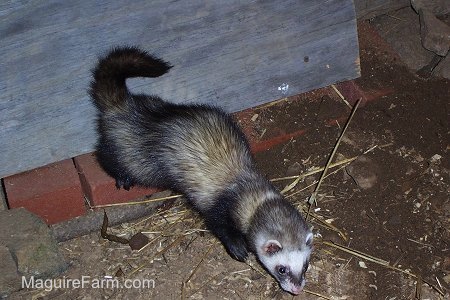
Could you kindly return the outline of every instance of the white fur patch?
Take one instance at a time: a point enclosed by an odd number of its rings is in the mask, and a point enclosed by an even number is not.
[[[303,270],[304,264],[310,255],[310,250],[309,250],[298,251],[300,250],[292,251],[288,251],[284,250],[269,256],[265,255],[261,255],[259,258],[261,261],[271,273],[276,272],[276,266],[280,265],[289,267],[292,273],[299,275]]]
[[[306,237],[305,242],[305,244],[311,246],[313,241],[313,233],[311,232],[309,232]]]

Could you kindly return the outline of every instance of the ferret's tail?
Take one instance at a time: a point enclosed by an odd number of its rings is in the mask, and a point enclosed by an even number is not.
[[[154,57],[144,51],[134,47],[121,47],[113,50],[105,57],[99,60],[98,64],[93,71],[93,80],[90,87],[90,94],[93,99],[95,104],[101,111],[105,111],[109,109],[120,107],[124,102],[129,93],[126,84],[126,79],[133,77],[158,77],[166,73],[171,67],[168,63],[160,59]]]

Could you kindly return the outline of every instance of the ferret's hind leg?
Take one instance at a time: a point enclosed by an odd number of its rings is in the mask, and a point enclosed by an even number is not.
[[[131,187],[135,186],[134,185],[133,181],[130,176],[122,176],[118,178],[116,178],[116,184],[115,184],[117,189],[119,189],[123,187],[125,190],[129,191]]]

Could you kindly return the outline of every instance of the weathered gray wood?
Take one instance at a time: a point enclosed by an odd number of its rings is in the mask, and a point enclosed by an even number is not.
[[[79,0],[19,1],[7,0],[0,3],[0,124],[0,178],[5,176],[91,151],[96,141],[95,126],[95,110],[86,93],[90,79],[90,69],[94,66],[97,56],[116,45],[138,45],[168,60],[175,66],[169,73],[158,79],[137,79],[129,81],[130,87],[137,92],[155,93],[173,102],[204,102],[221,106],[230,111],[236,111],[270,101],[359,76],[359,66],[355,14],[352,0],[304,0],[230,1],[211,0],[171,1],[138,0],[134,1],[97,1]]]

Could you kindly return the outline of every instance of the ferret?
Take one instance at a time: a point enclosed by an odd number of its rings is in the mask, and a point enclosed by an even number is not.
[[[99,163],[107,173],[115,179],[117,188],[130,189],[133,185],[169,189],[183,194],[187,200],[202,216],[208,229],[220,240],[231,257],[243,262],[252,251],[261,263],[279,283],[282,289],[293,294],[299,294],[305,284],[305,273],[308,269],[313,237],[311,230],[298,210],[284,198],[264,176],[257,171],[248,141],[232,117],[219,108],[201,104],[175,104],[167,102],[157,96],[131,93],[127,87],[125,79],[135,77],[159,77],[169,71],[172,65],[135,47],[123,47],[114,49],[99,61],[93,72],[93,80],[90,87],[90,94],[98,111],[98,130],[99,136],[96,155]]]

